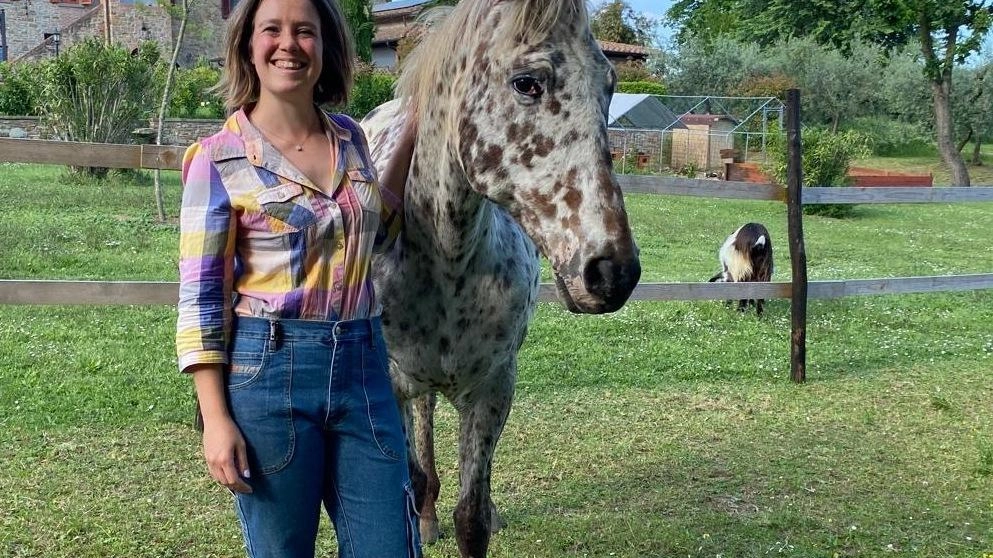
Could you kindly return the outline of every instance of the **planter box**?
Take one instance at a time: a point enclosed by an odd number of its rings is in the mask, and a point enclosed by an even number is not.
[[[933,177],[931,174],[925,175],[919,175],[859,167],[850,167],[848,174],[853,180],[853,186],[866,187],[933,187]]]
[[[852,178],[852,186],[861,187],[933,187],[933,176],[929,174],[925,175],[919,175],[860,167],[851,167],[847,175]],[[758,183],[770,183],[771,179],[762,172],[760,166],[756,163],[725,163],[725,180]]]

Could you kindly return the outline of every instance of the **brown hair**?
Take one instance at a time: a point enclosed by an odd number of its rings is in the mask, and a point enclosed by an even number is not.
[[[336,0],[310,0],[319,14],[323,47],[323,63],[322,70],[313,92],[315,103],[322,105],[327,103],[341,105],[347,103],[353,81],[354,65],[354,49],[348,25]],[[231,111],[258,100],[260,89],[260,82],[250,59],[250,44],[255,15],[262,0],[242,0],[231,14],[227,28],[225,43],[225,64],[221,80],[215,88],[224,98],[226,107]]]

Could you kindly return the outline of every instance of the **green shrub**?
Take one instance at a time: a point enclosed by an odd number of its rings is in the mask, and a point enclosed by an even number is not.
[[[883,117],[862,117],[853,120],[849,128],[858,132],[869,138],[872,153],[878,156],[936,156],[937,152],[930,132],[924,124],[903,122]]]
[[[647,81],[653,81],[654,78],[645,64],[639,61],[629,60],[623,62],[617,63],[614,66],[617,76],[618,82]]]
[[[376,107],[392,99],[394,95],[394,86],[397,78],[390,73],[375,69],[370,66],[364,65],[357,69],[354,85],[348,105],[344,108],[344,112],[359,120]]]
[[[776,73],[769,75],[758,75],[748,76],[739,83],[736,88],[736,94],[741,96],[750,97],[775,97],[784,100],[789,89],[798,87],[795,79],[780,73]]]
[[[133,143],[132,130],[147,124],[159,101],[161,85],[164,81],[164,73],[157,46],[150,42],[143,43],[133,56],[129,50],[117,45],[105,46],[103,42],[94,38],[75,44],[61,56],[44,62],[41,66],[44,84],[41,97],[40,111],[44,121],[57,140],[104,143]],[[107,168],[90,167],[83,170],[93,175],[105,177]]]
[[[853,130],[837,133],[818,128],[805,128],[801,131],[802,147],[803,186],[834,187],[848,185],[850,180],[847,174],[851,160],[870,156],[869,138],[863,134]],[[764,170],[779,184],[786,185],[787,181],[786,167],[787,153],[786,139],[784,135],[775,134],[770,136],[767,146],[769,158]],[[804,213],[839,218],[850,216],[854,206],[850,204],[820,204],[804,206]]]
[[[0,114],[18,116],[37,115],[38,100],[40,96],[41,84],[36,65],[31,63],[23,63],[16,65],[4,62],[0,64]]]
[[[641,94],[662,95],[666,95],[666,88],[664,84],[652,81],[627,81],[625,82],[618,82],[616,88],[616,92],[623,93]]]
[[[168,116],[175,118],[190,118],[219,119],[225,116],[224,104],[220,97],[211,90],[217,84],[220,78],[220,71],[207,65],[200,64],[191,68],[177,70],[174,88],[169,105]]]

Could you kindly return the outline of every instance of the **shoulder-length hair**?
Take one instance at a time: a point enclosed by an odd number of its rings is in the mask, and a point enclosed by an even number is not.
[[[323,43],[323,64],[321,73],[314,89],[314,102],[320,105],[327,104],[344,105],[348,100],[353,81],[354,65],[354,49],[347,22],[336,0],[311,0],[320,17],[320,30]],[[262,0],[242,0],[232,13],[228,23],[225,42],[225,63],[222,77],[216,88],[224,99],[229,112],[258,100],[260,92],[259,79],[251,62],[250,47],[255,15]]]

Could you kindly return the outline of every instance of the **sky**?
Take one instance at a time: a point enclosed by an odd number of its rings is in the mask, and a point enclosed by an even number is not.
[[[655,19],[663,19],[664,14],[672,4],[672,0],[626,0],[633,10],[639,12],[643,13]],[[660,30],[658,39],[661,41],[667,41],[672,32],[671,28],[664,28]]]

